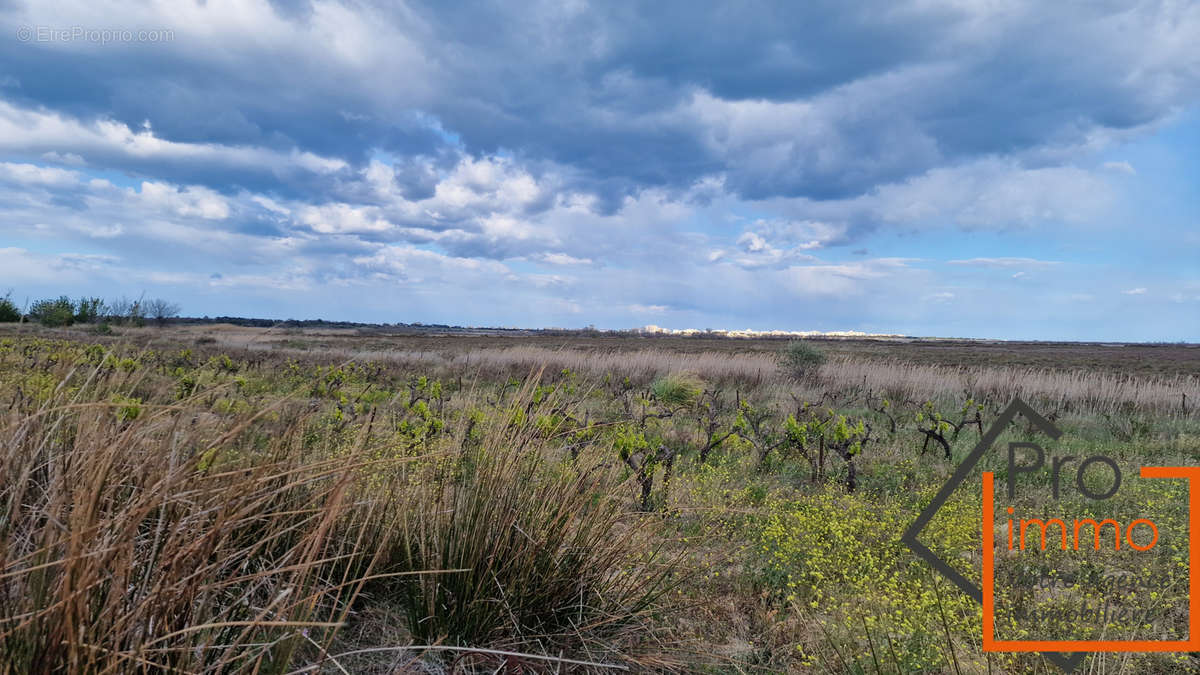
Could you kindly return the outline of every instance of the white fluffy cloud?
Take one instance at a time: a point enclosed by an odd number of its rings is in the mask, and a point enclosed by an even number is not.
[[[42,155],[69,150],[65,155],[50,155],[56,158],[63,156],[75,157],[96,165],[116,163],[136,167],[167,163],[183,164],[198,167],[289,175],[299,172],[327,174],[348,168],[342,159],[322,157],[310,152],[294,149],[285,152],[261,147],[173,141],[159,137],[150,129],[135,130],[117,121],[102,118],[87,122],[60,113],[25,108],[0,100],[0,152],[23,155]]]
[[[248,308],[371,318],[389,304],[462,322],[629,324],[644,317],[706,325],[919,331],[923,324],[982,331],[992,324],[975,307],[1025,306],[1043,296],[1063,305],[1194,297],[1183,276],[1195,269],[1196,237],[1174,217],[1189,207],[1185,196],[1144,209],[1163,153],[1138,152],[1135,144],[1194,114],[1200,83],[1200,6],[1163,1],[1114,10],[1102,4],[887,2],[853,12],[835,4],[781,3],[766,16],[755,6],[733,13],[660,3],[637,13],[612,4],[475,5],[469,10],[415,0],[398,4],[246,1],[124,3],[30,3],[0,10],[0,27],[82,25],[173,31],[173,39],[156,44],[2,43],[0,83],[0,237],[6,282],[31,285],[162,284],[210,304],[256,299]],[[1131,273],[1116,262],[1124,255],[1150,262]],[[1134,221],[1145,242],[1119,234]]]

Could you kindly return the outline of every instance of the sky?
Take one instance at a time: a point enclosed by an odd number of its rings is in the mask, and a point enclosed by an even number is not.
[[[233,0],[2,2],[0,9],[0,289],[20,304],[45,296],[153,296],[175,300],[187,315],[536,327],[846,330],[928,336],[1055,340],[1199,341],[1200,322],[1200,3],[885,0],[878,2],[357,2]]]

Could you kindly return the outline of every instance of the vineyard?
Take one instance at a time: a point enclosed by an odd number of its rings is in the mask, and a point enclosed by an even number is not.
[[[858,354],[796,356],[781,342],[776,352],[731,353],[487,346],[407,349],[401,344],[358,345],[302,336],[253,343],[148,327],[110,336],[23,326],[0,334],[0,660],[10,672],[610,672],[614,671],[908,673],[1050,672],[1041,655],[982,653],[979,605],[937,576],[901,543],[899,536],[1016,395],[1067,433],[1059,453],[1112,455],[1132,474],[1142,463],[1194,463],[1200,452],[1199,382],[1194,375],[1101,372],[1008,365],[951,366]],[[952,496],[923,539],[968,578],[979,578],[979,482]],[[1089,672],[1195,672],[1200,662],[1186,654],[1138,654],[1088,658]],[[1122,497],[1165,522],[1183,517],[1180,490],[1152,484]],[[1170,541],[1151,564],[1183,580],[1186,542]],[[1179,600],[1167,589],[1162,597],[1129,599],[1143,609]],[[1031,439],[1034,429],[1018,418],[1004,438]],[[1143,629],[1133,621],[1096,628],[1110,636]]]

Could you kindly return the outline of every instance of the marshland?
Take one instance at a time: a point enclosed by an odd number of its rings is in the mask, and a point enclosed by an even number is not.
[[[1200,486],[1200,319],[1200,1],[1072,2],[917,0],[862,2],[438,2],[414,0],[10,0],[0,9],[0,322],[0,675],[611,673],[902,675],[1160,675],[1200,672]]]
[[[575,338],[416,336],[376,331],[190,325],[49,328],[11,323],[0,330],[0,661],[8,672],[863,672],[1039,673],[1050,667],[1039,654],[982,652],[979,607],[902,546],[900,535],[1013,397],[1020,397],[1065,431],[1058,453],[1114,455],[1129,471],[1142,464],[1185,464],[1200,456],[1196,347],[993,344],[972,364],[972,345],[903,341]],[[950,500],[922,538],[968,576],[979,577],[978,480]],[[1153,609],[1182,598],[1186,542],[1165,536],[1146,567],[1173,580],[1153,595],[1127,597],[1128,616],[1154,616],[1153,633],[1179,631],[1186,617]],[[1193,655],[1089,656],[1086,673],[1193,672]],[[1165,523],[1184,518],[1180,485],[1146,484],[1123,490],[1122,499]],[[1086,629],[1136,637],[1148,628],[1119,621]],[[1088,580],[1068,574],[1057,596],[1087,593]],[[1033,429],[1017,420],[1003,437],[1029,439]],[[1111,366],[1085,369],[1045,350]]]

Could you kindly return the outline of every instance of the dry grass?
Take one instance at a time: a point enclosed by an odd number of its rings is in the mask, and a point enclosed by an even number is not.
[[[1164,376],[1005,366],[951,366],[918,364],[837,355],[818,369],[819,379],[831,390],[858,388],[880,395],[916,400],[977,398],[1006,403],[1016,396],[1058,409],[1086,413],[1114,413],[1135,411],[1185,412],[1193,416],[1200,407],[1200,378],[1184,375]],[[613,351],[555,350],[520,345],[508,348],[467,351],[367,351],[331,350],[320,353],[323,359],[387,362],[399,368],[435,368],[444,372],[480,372],[485,378],[518,375],[542,368],[549,372],[566,369],[593,377],[628,377],[641,387],[673,372],[693,372],[709,382],[748,389],[788,385],[773,354],[714,352],[684,353],[659,350]],[[259,350],[301,355],[309,352],[260,346]]]
[[[305,459],[297,442],[298,416],[278,425],[273,434],[250,438],[252,418],[230,427],[192,414],[186,404],[157,406],[105,401],[110,391],[127,390],[132,384],[94,372],[86,379],[68,375],[55,394],[31,411],[13,406],[3,420],[0,472],[0,650],[9,672],[123,672],[149,670],[216,672],[244,669],[283,671],[298,650],[312,649],[300,632],[307,629],[326,636],[340,623],[357,589],[354,579],[371,570],[373,553],[353,545],[370,527],[373,538],[390,536],[371,518],[378,505],[357,505],[348,490],[362,458],[350,455],[324,460]],[[237,453],[258,440],[262,459],[255,463],[221,462],[222,453]]]
[[[912,415],[930,398],[949,416],[967,398],[1001,404],[1017,394],[1101,440],[1112,433],[1096,413],[1131,413],[1118,420],[1152,452],[1193,452],[1195,419],[1177,420],[1182,394],[1199,395],[1196,378],[1045,369],[1017,366],[915,364],[834,353],[817,374],[797,380],[779,371],[773,352],[551,349],[529,346],[411,350],[306,349],[252,342],[233,350],[221,342],[170,342],[170,336],[115,348],[32,336],[0,342],[0,672],[318,672],[600,671],[607,665],[639,670],[804,668],[800,645],[835,672],[858,672],[822,647],[827,640],[780,598],[816,589],[784,587],[768,556],[835,527],[857,552],[882,515],[906,523],[923,491],[938,487],[949,464],[937,453],[923,453]],[[791,446],[777,446],[769,463],[755,456],[755,442],[777,443],[800,400],[826,402],[840,413],[868,420],[882,434],[858,462],[859,490],[845,496],[846,464],[835,457],[826,481],[813,478],[813,459]],[[855,571],[867,585],[829,595],[851,608],[880,599],[873,583],[892,565],[912,562],[889,540],[866,545],[884,568],[848,570],[846,552],[826,559],[825,579]],[[637,514],[636,470],[622,474],[622,448],[668,448],[679,453],[647,467],[658,514]],[[906,634],[925,635],[927,621],[895,594],[911,622]],[[763,413],[762,434],[737,425],[750,409]],[[779,563],[784,574],[820,549],[807,547]],[[768,537],[764,528],[786,507],[796,513]],[[895,401],[892,431],[877,406],[881,396]],[[955,523],[977,533],[977,518],[963,510]],[[714,437],[723,441],[707,458],[700,450]],[[969,425],[955,448],[974,442]],[[800,517],[827,496],[829,507]]]
[[[979,400],[988,399],[1006,402],[1016,395],[1025,400],[1045,403],[1056,409],[1087,413],[1123,412],[1132,409],[1168,413],[1172,411],[1183,412],[1183,395],[1189,401],[1188,414],[1194,414],[1200,391],[1200,379],[1192,376],[1134,376],[1103,372],[1065,371],[1039,368],[989,366],[947,367],[885,361],[868,361],[851,358],[840,358],[822,368],[822,377],[834,384],[848,386],[859,384],[878,392],[895,392],[901,397],[918,400],[967,395]]]
[[[25,349],[0,358],[6,375],[28,368],[43,370],[50,385],[35,392],[25,383],[3,391],[6,406],[0,424],[0,672],[286,672],[333,667],[381,653],[397,665],[421,660],[458,664],[537,663],[588,669],[573,653],[629,661],[611,649],[645,638],[641,621],[663,589],[672,568],[641,557],[646,540],[627,524],[615,496],[628,494],[604,463],[540,462],[554,447],[530,425],[497,415],[485,425],[417,447],[398,442],[393,429],[365,420],[338,433],[312,402],[269,398],[240,416],[209,413],[218,389],[178,401],[173,383],[144,366],[129,370],[77,366],[67,353]],[[401,608],[407,619],[400,642],[364,645],[341,633],[349,625],[362,634],[366,601]],[[534,412],[528,387],[501,410]],[[408,414],[395,399],[380,417]],[[464,411],[482,400],[463,396]]]
[[[440,642],[517,649],[533,644],[550,645],[598,660],[618,661],[648,637],[645,615],[670,588],[679,566],[664,558],[661,541],[639,516],[626,510],[629,488],[618,479],[608,447],[576,444],[569,455],[554,433],[523,420],[546,419],[565,404],[560,396],[550,392],[535,405],[536,375],[489,413],[456,432],[449,444],[460,449],[449,461],[421,461],[407,471],[406,502],[394,517],[402,532],[386,567],[401,570],[444,569],[455,573],[419,576],[367,588],[405,611],[413,637],[426,645]],[[467,392],[459,404],[478,411],[485,397]]]

